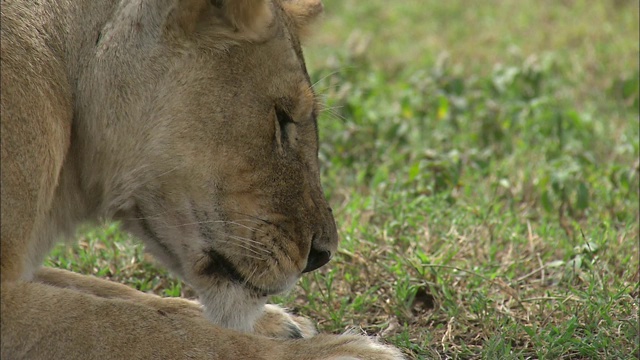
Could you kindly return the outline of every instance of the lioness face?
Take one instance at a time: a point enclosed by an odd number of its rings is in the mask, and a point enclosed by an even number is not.
[[[111,156],[127,157],[126,161],[110,159],[109,163],[117,163],[119,173],[137,173],[135,187],[128,186],[128,197],[116,214],[126,228],[144,240],[148,250],[199,291],[205,302],[233,302],[261,302],[264,297],[290,288],[303,272],[314,270],[327,262],[336,251],[337,233],[331,210],[324,197],[319,178],[317,117],[318,106],[305,65],[293,21],[278,3],[268,4],[274,15],[261,40],[227,42],[216,35],[218,24],[209,24],[202,19],[191,32],[162,37],[163,48],[150,52],[159,58],[139,56],[147,63],[138,66],[151,75],[141,85],[139,107],[126,108],[131,120],[119,130],[105,129],[104,146],[108,146],[110,133],[118,130],[121,136],[130,138],[128,145],[116,150],[111,144]],[[204,17],[217,9],[205,9]],[[233,324],[232,320],[218,320]]]
[[[317,104],[299,49],[285,27],[280,29],[284,34],[263,43],[238,45],[222,53],[202,53],[180,59],[166,74],[165,83],[159,89],[156,112],[149,115],[149,121],[164,119],[167,129],[157,128],[148,136],[163,139],[162,152],[157,154],[157,178],[144,185],[136,199],[136,222],[143,237],[153,240],[150,248],[162,259],[188,278],[201,277],[237,283],[259,294],[277,293],[291,286],[304,270],[312,270],[327,262],[336,249],[337,237],[333,218],[320,186],[318,158]]]

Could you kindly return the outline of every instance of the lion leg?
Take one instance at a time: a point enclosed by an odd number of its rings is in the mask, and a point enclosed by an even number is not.
[[[114,298],[104,298],[67,288],[60,288],[41,283],[20,281],[1,284],[0,303],[2,311],[0,334],[2,340],[0,357],[12,359],[165,359],[254,359],[259,358],[267,360],[286,359],[316,360],[325,359],[360,359],[383,360],[403,359],[397,350],[376,343],[367,337],[348,335],[339,336],[321,335],[309,339],[281,340],[241,333],[235,331],[214,326],[202,316],[174,307],[175,303],[166,299],[150,304]]]
[[[127,300],[146,302],[161,301],[162,298],[156,295],[142,292],[125,285],[111,281],[91,276],[79,274],[71,271],[48,267],[40,267],[34,274],[33,281],[38,282],[57,287],[73,289],[85,293],[104,298],[115,298]],[[174,299],[182,299],[197,306],[197,308],[202,308],[199,303],[180,298],[171,298]]]
[[[402,353],[398,350],[392,347],[381,344],[370,338],[365,336],[351,335],[319,335],[309,339],[293,340],[286,342],[285,349],[287,356],[281,357],[284,359],[317,360],[401,360],[405,359]]]
[[[182,312],[191,312],[196,316],[203,316],[201,303],[181,298],[162,298],[158,296],[141,292],[125,285],[94,277],[79,274],[69,271],[47,267],[41,267],[34,275],[34,281],[61,288],[67,288],[104,298],[129,300],[143,303],[161,308],[170,302],[175,308],[180,308]],[[308,319],[290,314],[278,305],[266,304],[263,313],[254,326],[254,334],[275,338],[287,339],[306,338],[314,336],[317,332],[313,323]]]
[[[6,359],[201,359],[250,358],[255,347],[249,343],[261,344],[261,340],[250,340],[247,336],[233,339],[236,334],[209,324],[204,317],[185,312],[175,306],[175,302],[167,301],[164,307],[114,298],[103,298],[69,289],[55,287],[36,282],[17,282],[13,283],[3,283],[0,295],[2,308],[1,329],[2,345],[1,358]]]

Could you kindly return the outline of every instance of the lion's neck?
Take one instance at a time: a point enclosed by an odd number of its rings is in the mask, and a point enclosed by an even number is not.
[[[148,81],[140,76],[149,76],[151,69],[142,68],[143,61],[149,57],[145,47],[154,42],[163,28],[159,23],[164,21],[176,0],[51,0],[40,3],[42,16],[37,19],[38,32],[44,32],[56,60],[66,68],[69,101],[73,107],[73,118],[69,119],[70,139],[52,205],[46,219],[35,232],[36,239],[29,268],[34,269],[41,264],[45,255],[60,237],[72,235],[78,223],[110,217],[125,207],[135,190],[135,183],[144,181],[146,163],[140,163],[137,156],[131,156],[138,147],[137,141],[124,141],[131,136],[122,125],[139,117],[139,108],[124,108],[129,103],[139,101],[145,94]],[[114,145],[113,139],[121,139],[121,143]]]
[[[96,43],[104,26],[110,21],[120,0],[101,0],[97,1],[83,0],[51,0],[44,2],[40,2],[43,18],[41,22],[44,32],[49,32],[49,42],[57,51],[61,61],[66,64],[71,85],[77,77],[84,64],[94,51]]]
[[[76,116],[77,82],[83,70],[91,59],[99,34],[109,21],[119,1],[65,0],[43,1],[36,5],[30,4],[37,15],[30,20],[25,19],[38,33],[45,34],[49,52],[45,55],[55,57],[58,64],[64,64],[68,84],[60,84],[61,88],[69,90],[68,101],[73,107],[74,118]],[[33,271],[38,268],[51,248],[61,239],[73,236],[77,225],[88,220],[96,220],[100,213],[100,200],[83,186],[80,171],[80,151],[75,136],[76,119],[72,118],[62,125],[70,138],[63,165],[58,176],[53,200],[44,218],[37,223],[33,233],[34,238],[29,243],[29,253],[23,278],[29,279]],[[65,81],[59,78],[54,81]]]

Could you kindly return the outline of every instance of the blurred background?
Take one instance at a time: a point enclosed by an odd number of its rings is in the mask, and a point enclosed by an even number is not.
[[[273,300],[314,319],[322,332],[340,333],[354,328],[400,347],[412,359],[627,359],[638,357],[639,237],[639,8],[637,0],[448,0],[381,1],[325,0],[325,17],[305,44],[306,63],[325,106],[320,122],[322,179],[338,224],[341,241],[339,255],[327,266],[304,277],[293,292]],[[167,296],[193,296],[193,292],[146,256],[140,244],[119,231],[116,223],[82,230],[77,247],[56,249],[47,264],[125,282],[139,289]]]

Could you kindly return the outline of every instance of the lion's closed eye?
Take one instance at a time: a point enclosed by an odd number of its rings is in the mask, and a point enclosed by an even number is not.
[[[275,108],[275,115],[276,119],[275,123],[276,129],[275,139],[279,152],[284,153],[286,148],[292,145],[292,142],[298,139],[295,135],[295,122],[289,113],[281,107],[276,105]]]

